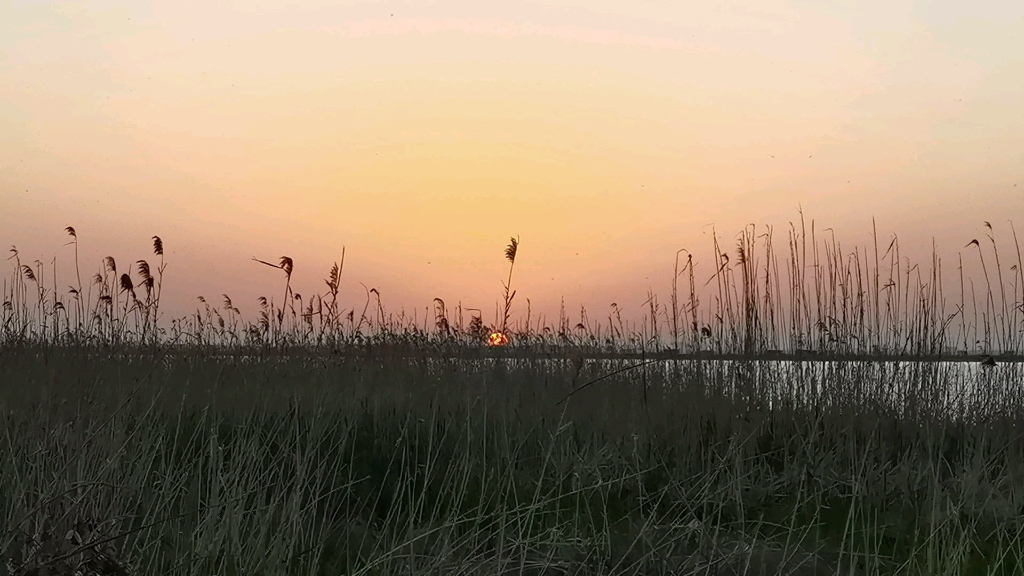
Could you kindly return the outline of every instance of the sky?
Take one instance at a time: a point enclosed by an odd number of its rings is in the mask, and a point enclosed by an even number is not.
[[[624,0],[467,2],[98,1],[59,3],[9,0],[0,4],[0,247],[16,246],[22,261],[56,262],[59,292],[72,281],[74,255],[63,228],[77,229],[83,277],[99,270],[104,256],[113,256],[123,269],[140,258],[153,262],[151,236],[161,236],[166,249],[164,311],[175,317],[195,311],[197,295],[216,302],[225,293],[253,320],[259,295],[281,297],[283,273],[252,261],[294,258],[293,289],[306,295],[327,290],[322,280],[345,248],[344,306],[362,310],[367,288],[378,288],[388,309],[425,312],[435,298],[483,309],[488,322],[508,273],[503,251],[512,235],[521,239],[512,286],[518,291],[514,315],[526,309],[556,317],[560,303],[601,317],[615,301],[626,316],[639,316],[650,289],[666,303],[677,250],[693,252],[701,279],[713,274],[712,232],[731,248],[744,225],[774,226],[778,243],[801,212],[850,246],[869,243],[873,217],[883,239],[897,234],[906,254],[926,260],[934,240],[942,257],[954,259],[989,220],[1000,239],[1010,236],[1009,221],[1024,227],[1024,3],[890,0],[697,2]]]

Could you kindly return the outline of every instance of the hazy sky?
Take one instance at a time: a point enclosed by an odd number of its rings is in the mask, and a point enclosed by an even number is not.
[[[775,224],[778,243],[799,208],[851,245],[868,241],[873,215],[883,236],[898,234],[908,253],[924,256],[935,237],[941,255],[953,258],[988,220],[1005,239],[1009,220],[1024,227],[1024,1],[765,1],[366,2],[45,2],[9,0],[0,4],[0,246],[16,245],[24,261],[56,259],[62,292],[74,271],[64,226],[78,229],[84,275],[92,276],[108,254],[123,268],[141,258],[152,260],[150,236],[160,235],[168,250],[164,300],[173,316],[193,311],[199,294],[217,302],[225,292],[254,320],[257,295],[281,297],[283,275],[250,259],[294,258],[296,292],[325,291],[322,279],[345,245],[344,304],[362,310],[365,286],[378,288],[390,310],[426,308],[434,297],[484,310],[489,321],[508,267],[502,252],[512,234],[522,238],[513,286],[539,310],[555,315],[562,295],[571,311],[583,304],[599,318],[613,302],[635,315],[652,288],[665,303],[676,249],[689,248],[711,275],[710,223],[730,249],[744,223]]]

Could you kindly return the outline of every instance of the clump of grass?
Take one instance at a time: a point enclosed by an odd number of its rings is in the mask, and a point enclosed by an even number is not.
[[[137,285],[127,273],[118,275],[115,258],[107,255],[84,295],[78,260],[78,235],[72,226],[64,230],[71,237],[75,252],[77,286],[68,286],[68,293],[74,301],[72,318],[62,298],[58,297],[56,263],[54,258],[52,289],[46,288],[41,261],[35,270],[21,263],[16,246],[11,249],[16,272],[11,279],[10,290],[5,280],[2,329],[0,333],[0,345],[34,342],[67,345],[104,345],[114,347],[131,344],[154,344],[160,341],[160,330],[157,326],[159,300],[164,268],[162,241],[154,236],[154,252],[162,258],[154,279],[149,264],[143,260],[136,262],[140,281]],[[28,282],[33,283],[36,300],[33,312],[29,310]],[[145,289],[145,301],[139,300],[136,288]],[[93,286],[99,287],[96,299],[92,299]]]
[[[283,324],[285,311],[285,307],[290,305],[293,318],[295,314],[290,282],[293,269],[293,261],[290,257],[282,256],[277,265],[253,257],[253,260],[268,266],[281,269],[284,272],[286,281],[282,307],[275,312],[272,300],[269,309],[270,318],[277,321],[277,331],[271,333],[271,337],[280,336],[283,329]],[[274,323],[271,322],[267,324],[272,327]]]

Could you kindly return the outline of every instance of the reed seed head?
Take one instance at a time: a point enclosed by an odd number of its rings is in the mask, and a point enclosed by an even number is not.
[[[506,247],[505,252],[505,256],[510,262],[514,264],[519,242],[518,238],[510,238],[510,244]]]
[[[340,271],[337,263],[334,263],[330,271],[329,280],[326,282],[329,288],[336,291],[339,281],[339,275]]]
[[[286,274],[289,278],[293,269],[293,261],[290,257],[282,256],[280,259],[280,267]]]
[[[151,280],[151,273],[150,268],[147,262],[143,260],[139,260],[137,263],[138,272],[143,281]]]

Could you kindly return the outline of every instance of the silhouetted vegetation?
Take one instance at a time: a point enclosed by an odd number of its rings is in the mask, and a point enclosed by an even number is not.
[[[247,323],[228,296],[162,328],[157,321],[163,274],[163,242],[153,237],[154,267],[142,259],[121,275],[110,257],[86,287],[78,279],[66,303],[47,283],[42,264],[24,265],[13,250],[15,273],[5,285],[0,352],[0,412],[4,434],[0,456],[0,573],[25,574],[1009,574],[1024,574],[1024,377],[1020,363],[994,360],[1021,352],[1024,294],[1020,255],[1004,270],[990,225],[988,254],[976,240],[966,246],[982,263],[985,287],[978,298],[968,277],[950,309],[943,295],[941,261],[935,255],[928,272],[901,259],[895,237],[885,249],[842,251],[836,239],[820,240],[801,223],[790,227],[785,258],[775,257],[770,230],[758,236],[752,226],[739,234],[735,259],[714,246],[715,260],[705,275],[691,253],[676,261],[670,306],[662,307],[651,293],[643,321],[627,325],[614,304],[607,322],[570,322],[564,313],[556,324],[512,316],[511,274],[519,239],[505,250],[511,269],[493,325],[435,298],[433,319],[387,313],[377,288],[366,288],[366,300],[349,307],[338,299],[345,258],[331,267],[326,292],[305,299],[291,287],[292,258],[258,262],[284,273],[283,304],[261,297],[259,318]],[[650,360],[666,350],[756,357],[815,352],[817,361]],[[986,363],[846,362],[843,354],[902,356],[991,354]],[[493,330],[509,334],[504,358],[487,357],[486,339]],[[616,359],[615,353],[641,353],[636,364]]]

